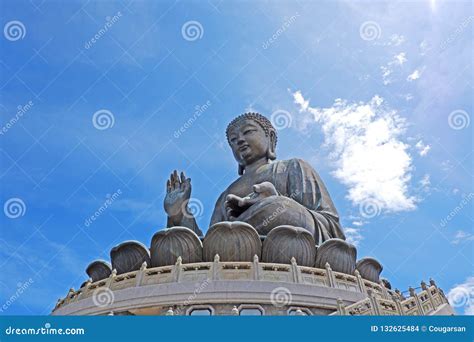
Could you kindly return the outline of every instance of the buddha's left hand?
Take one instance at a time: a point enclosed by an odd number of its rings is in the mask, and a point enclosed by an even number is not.
[[[256,203],[265,198],[272,196],[279,195],[275,187],[272,183],[268,182],[262,182],[264,183],[257,184],[253,186],[253,193],[243,198],[232,194],[227,195],[225,204],[227,212],[228,217],[232,220],[237,218],[246,210],[251,206]]]

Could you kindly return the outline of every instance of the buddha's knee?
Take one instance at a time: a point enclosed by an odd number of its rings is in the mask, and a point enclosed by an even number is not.
[[[238,220],[246,222],[250,224],[258,231],[260,235],[267,235],[269,231],[278,226],[285,225],[290,225],[304,228],[314,235],[315,227],[314,220],[312,216],[305,207],[292,199],[282,196],[270,196],[256,203],[239,216]]]

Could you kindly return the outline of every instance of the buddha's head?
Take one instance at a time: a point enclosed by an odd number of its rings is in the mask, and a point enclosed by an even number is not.
[[[242,175],[247,165],[251,165],[258,160],[265,158],[268,160],[272,160],[276,159],[275,151],[277,139],[276,130],[268,119],[262,115],[257,113],[245,113],[232,120],[228,126],[226,132],[228,141],[235,158],[239,165],[239,175]]]

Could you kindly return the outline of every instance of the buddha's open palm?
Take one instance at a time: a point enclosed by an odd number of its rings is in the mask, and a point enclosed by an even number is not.
[[[177,171],[175,170],[167,181],[166,189],[167,191],[164,202],[164,208],[169,217],[174,217],[182,215],[185,212],[187,203],[190,197],[191,191],[191,179],[185,176],[184,172],[181,172],[180,177]]]

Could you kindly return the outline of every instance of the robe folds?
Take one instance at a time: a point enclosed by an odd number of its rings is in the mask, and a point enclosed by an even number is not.
[[[225,207],[226,195],[233,194],[242,197],[246,196],[252,192],[252,185],[261,183],[266,181],[270,182],[274,185],[280,196],[284,196],[292,199],[304,207],[311,215],[314,221],[317,236],[314,238],[320,243],[331,238],[339,238],[345,240],[345,236],[341,227],[337,211],[323,182],[317,172],[306,161],[299,159],[292,159],[288,160],[281,160],[272,162],[260,168],[254,178],[245,180],[245,174],[238,179],[227,188],[218,198],[211,220],[211,225],[218,222],[229,220]]]

